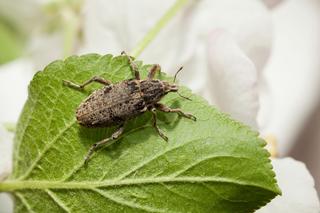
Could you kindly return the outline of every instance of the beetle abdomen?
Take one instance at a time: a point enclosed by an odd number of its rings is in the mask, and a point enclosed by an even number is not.
[[[78,108],[76,113],[78,122],[82,125],[88,127],[105,127],[123,123],[124,121],[134,117],[143,112],[147,109],[145,102],[141,96],[140,87],[140,82],[137,80],[129,80],[113,85],[107,86],[92,93]]]

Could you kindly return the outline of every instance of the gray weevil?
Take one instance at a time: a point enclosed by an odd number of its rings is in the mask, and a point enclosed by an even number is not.
[[[175,83],[176,76],[182,67],[175,74],[173,83],[156,79],[154,79],[156,72],[160,72],[161,69],[159,65],[153,65],[149,71],[147,79],[141,81],[138,69],[131,57],[124,52],[120,53],[127,57],[132,71],[133,71],[135,78],[133,79],[125,80],[115,84],[113,84],[109,81],[98,76],[96,76],[79,85],[70,81],[62,80],[65,85],[79,89],[84,89],[84,87],[93,82],[96,82],[105,85],[104,87],[95,91],[78,106],[76,113],[76,117],[79,124],[83,126],[92,128],[99,127],[107,127],[116,125],[120,126],[111,136],[92,145],[88,153],[85,158],[86,163],[96,149],[111,140],[117,139],[124,132],[124,125],[126,121],[139,115],[147,111],[151,112],[153,116],[153,125],[158,134],[166,141],[168,141],[168,139],[157,126],[157,121],[156,110],[167,112],[172,112],[177,113],[189,119],[196,120],[196,117],[191,114],[182,112],[180,108],[172,109],[160,103],[161,98],[170,92],[177,92],[181,97],[186,98],[178,93],[178,87]]]

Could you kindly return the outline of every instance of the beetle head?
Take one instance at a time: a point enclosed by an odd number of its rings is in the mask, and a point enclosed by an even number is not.
[[[166,81],[162,83],[164,83],[164,87],[165,93],[173,92],[177,92],[179,88],[179,86],[174,83],[166,82]]]
[[[176,92],[179,96],[188,100],[192,100],[191,99],[182,95],[178,92],[179,88],[180,87],[176,84],[175,83],[177,75],[183,68],[184,67],[180,67],[177,72],[176,72],[174,76],[173,83],[165,82],[164,83],[165,89],[165,93],[172,92]]]
[[[175,83],[177,75],[183,68],[184,67],[180,67],[177,71],[174,76],[173,83],[165,82],[164,81],[165,91],[166,93],[171,92],[178,92],[179,86],[176,84]]]

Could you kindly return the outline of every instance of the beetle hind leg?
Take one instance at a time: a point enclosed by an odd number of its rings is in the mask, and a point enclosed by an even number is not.
[[[87,164],[87,163],[91,157],[94,152],[100,147],[104,145],[110,141],[119,138],[119,136],[123,133],[124,129],[124,124],[121,124],[117,130],[112,134],[112,136],[102,140],[98,142],[97,142],[91,146],[86,156],[85,157],[85,164]]]

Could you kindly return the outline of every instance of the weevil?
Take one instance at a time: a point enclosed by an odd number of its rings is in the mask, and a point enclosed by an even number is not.
[[[132,57],[128,55],[123,51],[120,55],[125,55],[129,63],[131,71],[133,72],[134,78],[126,80],[113,84],[110,81],[98,76],[95,76],[81,84],[77,84],[67,80],[63,80],[64,85],[82,90],[88,85],[94,82],[96,82],[104,85],[104,87],[95,91],[84,100],[79,106],[76,111],[76,118],[79,124],[88,128],[107,127],[118,125],[118,129],[109,137],[93,144],[89,150],[85,158],[85,163],[87,163],[91,156],[97,148],[102,146],[110,141],[118,138],[124,131],[124,126],[127,121],[147,111],[152,112],[152,120],[153,126],[158,134],[166,141],[168,141],[168,139],[160,129],[157,124],[157,117],[156,110],[175,113],[195,121],[196,117],[189,113],[184,112],[178,108],[173,109],[158,102],[169,92],[175,92],[182,97],[188,99],[188,98],[181,95],[178,91],[179,88],[175,81],[177,74],[181,71],[182,67],[177,71],[174,77],[173,83],[156,79],[154,79],[156,73],[161,71],[160,65],[153,65],[149,71],[147,79],[142,80],[137,66]]]

